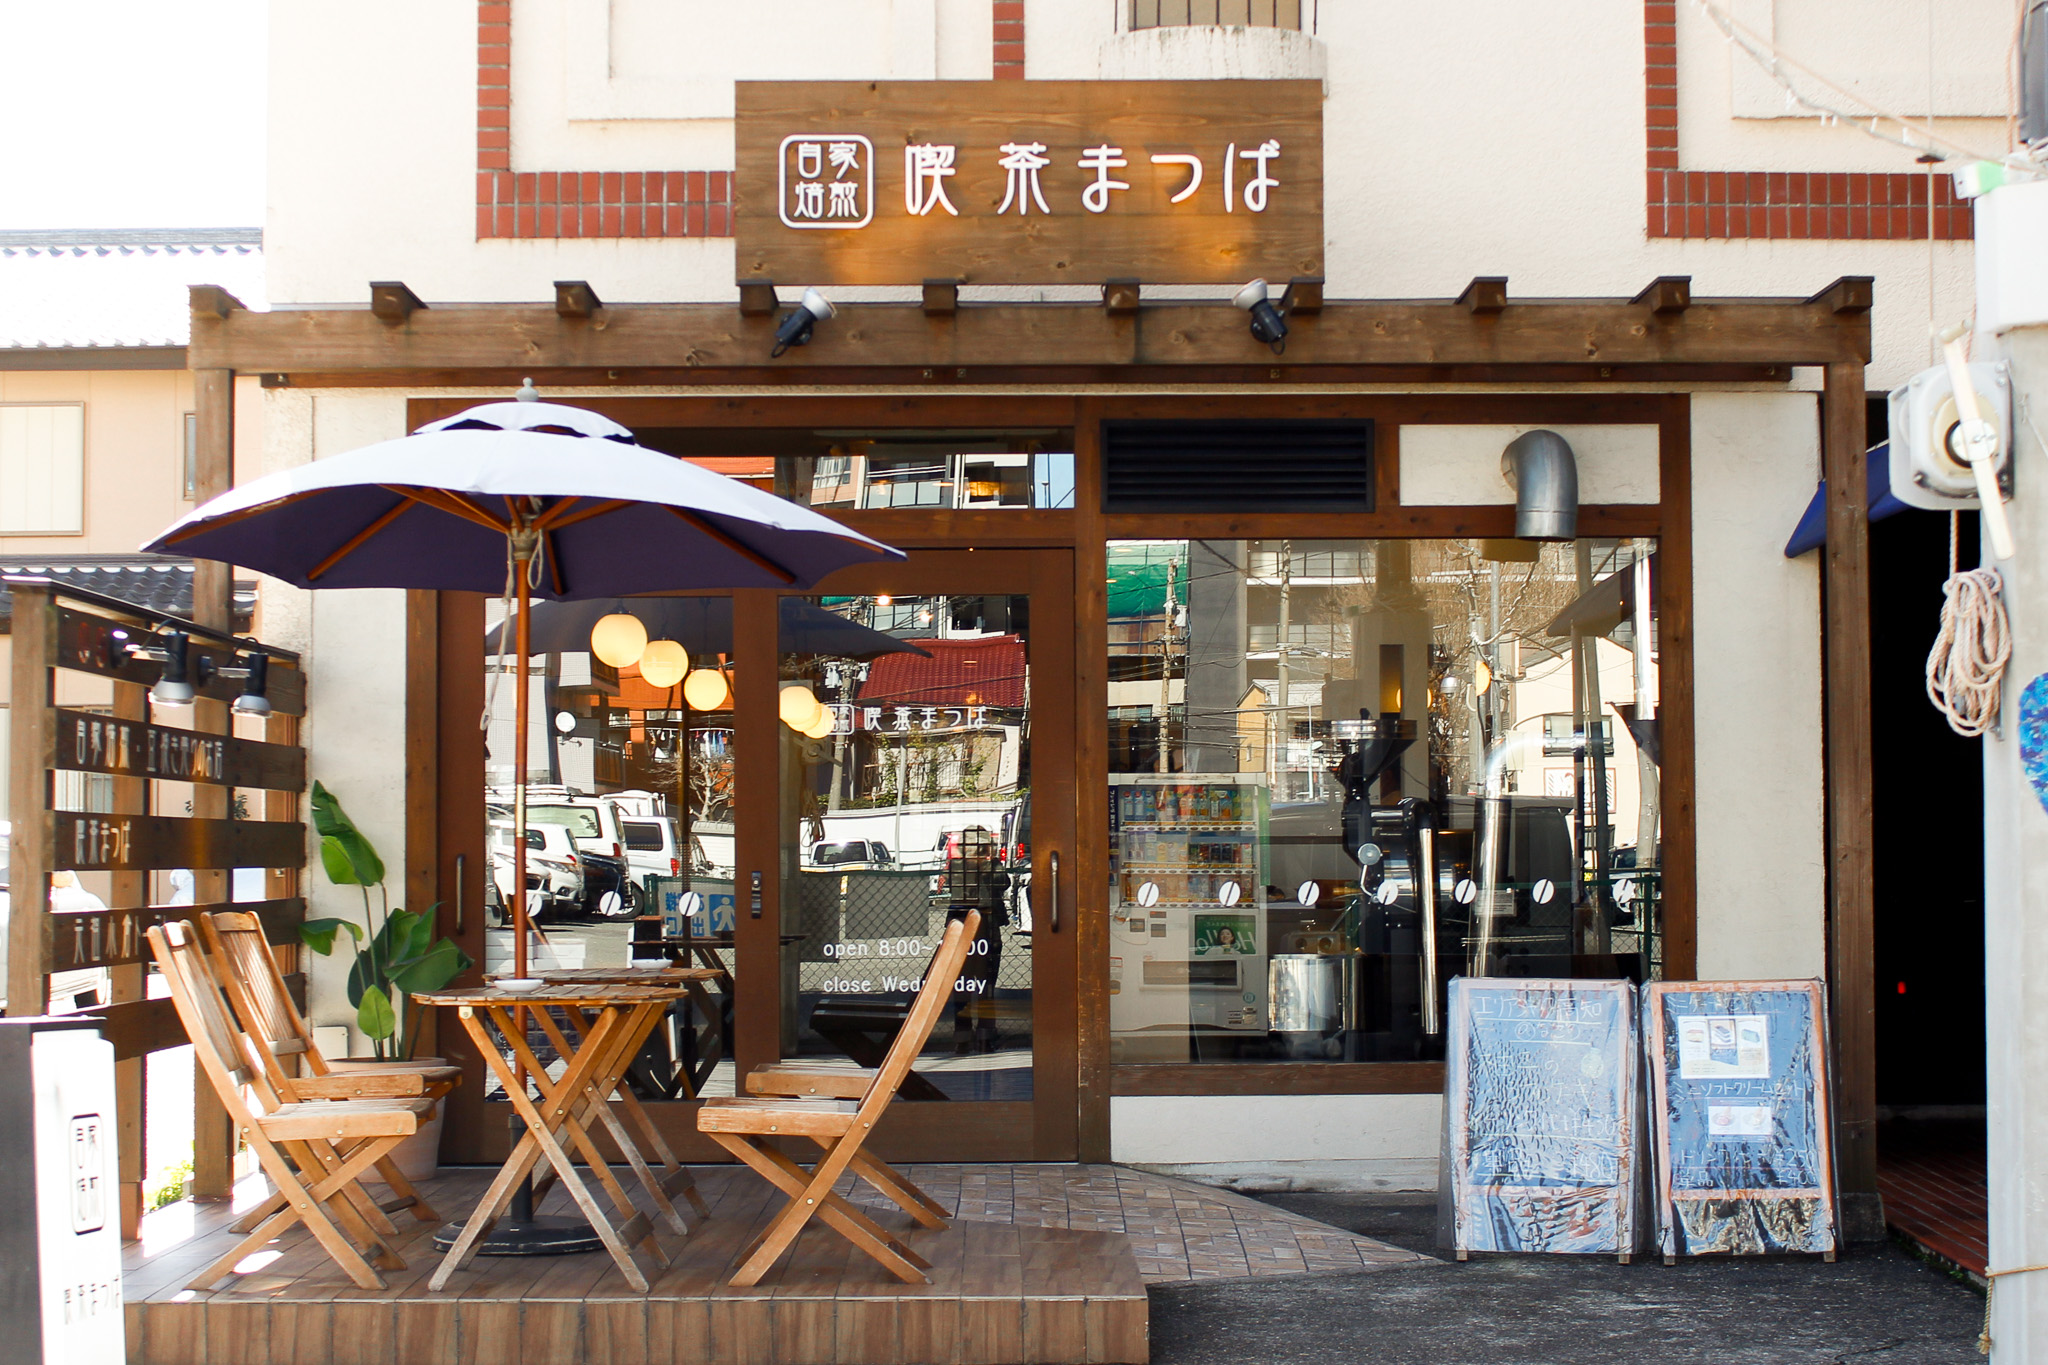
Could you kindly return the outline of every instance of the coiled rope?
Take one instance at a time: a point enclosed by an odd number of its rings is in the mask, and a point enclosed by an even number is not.
[[[1984,568],[1961,572],[1958,565],[1958,513],[1951,513],[1949,575],[1943,586],[1944,598],[1939,633],[1925,665],[1926,695],[1958,735],[1974,738],[1996,730],[2000,708],[2002,678],[2011,654],[2011,631],[2001,595],[2002,581],[1996,569]]]

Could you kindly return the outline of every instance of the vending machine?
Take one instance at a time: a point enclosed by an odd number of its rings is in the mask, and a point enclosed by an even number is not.
[[[1263,1036],[1268,1026],[1266,887],[1270,793],[1263,774],[1112,774],[1111,1027],[1117,1054],[1127,1060],[1187,1060],[1192,1040],[1206,1034]]]

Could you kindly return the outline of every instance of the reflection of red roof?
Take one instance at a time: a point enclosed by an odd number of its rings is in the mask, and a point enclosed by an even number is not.
[[[920,639],[915,642],[930,653],[930,658],[909,654],[887,654],[874,660],[857,696],[860,702],[928,706],[985,706],[1020,709],[1025,703],[1026,654],[1022,638],[1014,634],[967,639]]]
[[[775,471],[775,460],[773,456],[732,456],[701,455],[685,457],[688,462],[768,491],[772,491]]]

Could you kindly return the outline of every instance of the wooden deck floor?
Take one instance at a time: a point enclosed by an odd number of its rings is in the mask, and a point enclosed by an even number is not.
[[[195,1209],[184,1235],[162,1226],[128,1249],[124,1273],[130,1361],[154,1365],[632,1365],[687,1361],[723,1365],[1011,1365],[1020,1362],[1142,1362],[1148,1359],[1146,1290],[1127,1235],[958,1219],[945,1232],[919,1229],[900,1213],[885,1222],[933,1264],[932,1285],[902,1285],[829,1229],[814,1226],[761,1285],[747,1290],[728,1286],[739,1252],[781,1201],[750,1171],[698,1168],[713,1217],[662,1243],[674,1262],[665,1272],[642,1259],[652,1283],[648,1295],[636,1295],[604,1253],[548,1258],[479,1258],[438,1294],[425,1283],[437,1262],[429,1227],[401,1216],[403,1271],[389,1272],[386,1291],[360,1290],[298,1229],[243,1263],[245,1272],[211,1293],[185,1291],[186,1280],[233,1245],[228,1206]],[[445,1217],[466,1215],[490,1173],[462,1170],[433,1181],[425,1191]],[[542,1212],[563,1212],[567,1200],[555,1190]]]

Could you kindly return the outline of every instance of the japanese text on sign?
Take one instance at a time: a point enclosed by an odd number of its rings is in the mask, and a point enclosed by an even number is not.
[[[1125,278],[1188,283],[1321,273],[1322,145],[1320,85],[1312,81],[943,82],[741,83],[738,102],[739,276],[823,283],[908,283],[948,277],[971,282],[1072,282]]]

